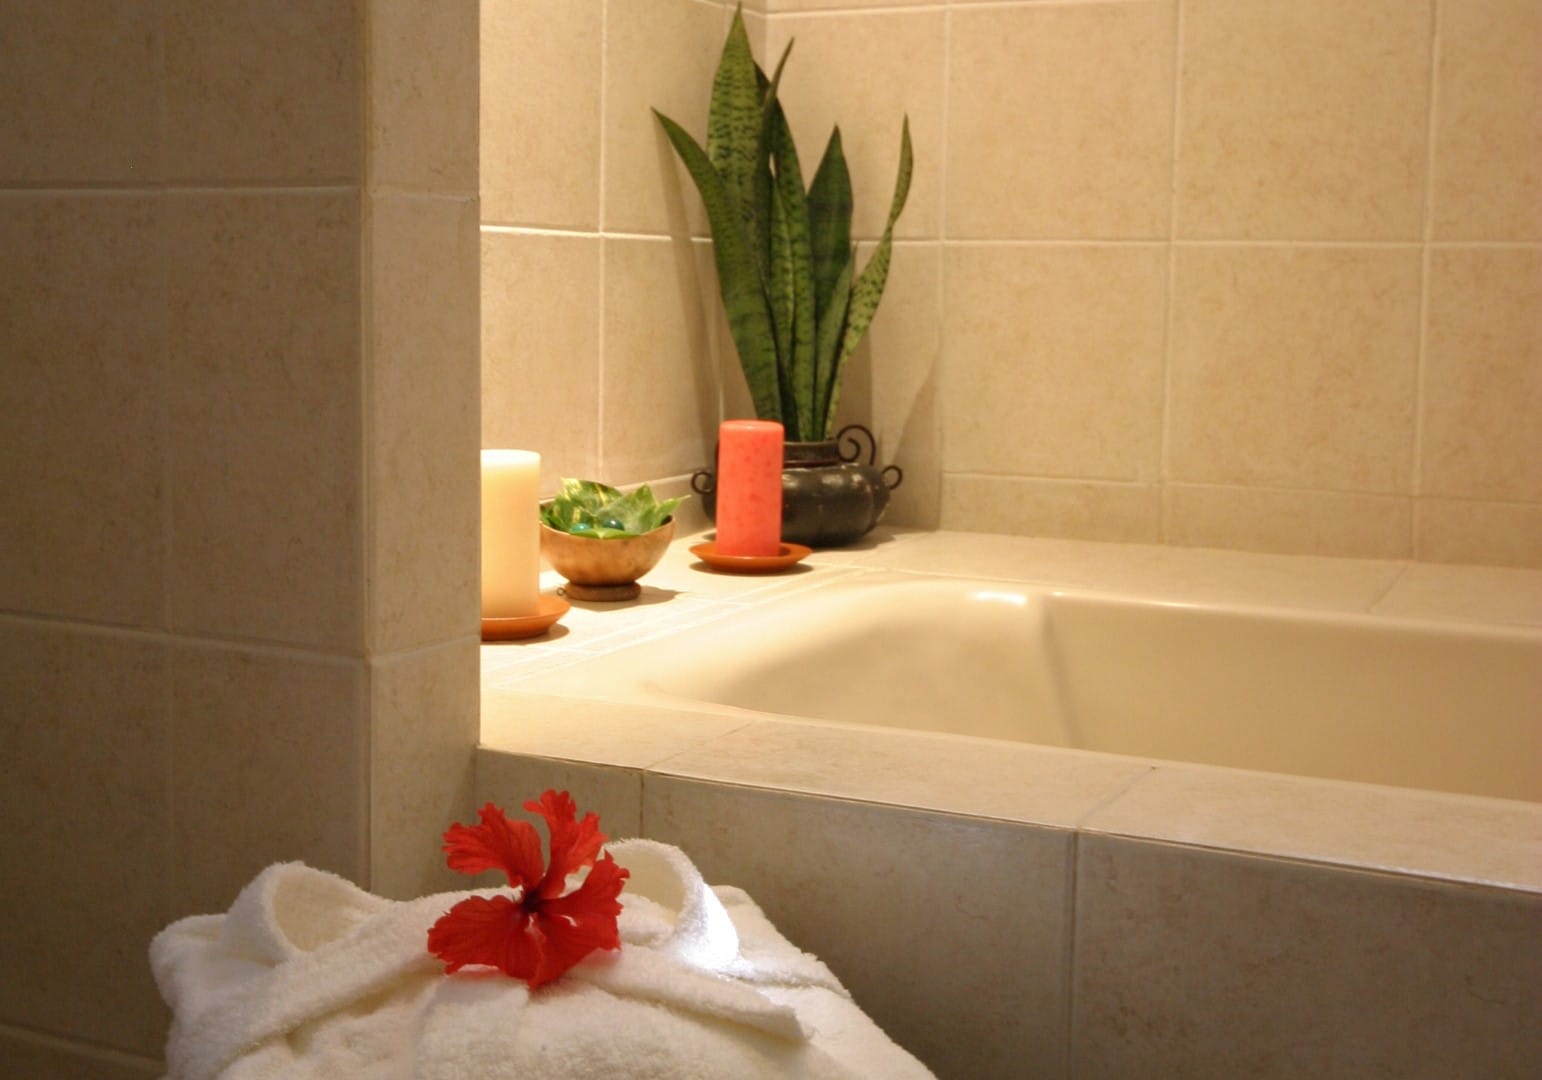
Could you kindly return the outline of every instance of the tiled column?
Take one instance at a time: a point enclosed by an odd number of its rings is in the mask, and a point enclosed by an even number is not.
[[[468,812],[476,716],[476,7],[309,0],[272,7],[199,0],[146,0],[109,6],[69,1],[0,5],[0,399],[0,764],[9,798],[0,898],[9,916],[0,935],[0,1062],[26,1076],[156,1076],[168,1018],[149,978],[148,939],[176,916],[221,910],[264,864],[296,858],[390,892],[419,891],[438,859],[436,828]]]

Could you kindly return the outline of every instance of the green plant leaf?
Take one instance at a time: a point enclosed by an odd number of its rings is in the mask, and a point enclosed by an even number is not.
[[[903,123],[899,169],[894,193],[885,229],[876,251],[853,284],[846,325],[837,357],[831,390],[822,423],[827,438],[832,429],[839,402],[840,381],[847,361],[867,331],[884,290],[891,258],[893,229],[908,196],[913,167],[912,149],[907,116]]]
[[[777,105],[779,84],[792,48],[790,40],[783,51],[773,75],[769,79],[757,65],[756,69],[758,84],[761,94],[761,120],[756,151],[757,162],[754,177],[754,194],[759,232],[753,238],[763,274],[769,284],[771,251],[773,233],[772,216],[774,205],[773,191],[775,182],[771,167],[774,139],[774,116]]]
[[[541,519],[549,528],[597,539],[608,539],[639,535],[656,529],[668,519],[683,497],[657,501],[646,483],[627,495],[598,481],[563,479],[561,494],[540,507]]]
[[[779,104],[772,101],[773,157],[776,188],[776,205],[786,235],[782,257],[790,266],[791,302],[785,314],[788,324],[785,333],[790,350],[781,356],[784,385],[784,424],[790,428],[787,438],[797,440],[814,438],[815,308],[814,279],[808,209],[797,150],[784,112]],[[790,397],[794,408],[788,409],[785,401]],[[779,339],[784,329],[778,326]]]
[[[707,156],[721,177],[726,194],[750,236],[758,236],[764,224],[757,220],[756,182],[758,169],[762,167],[762,76],[753,58],[741,10],[736,10],[715,74],[708,115]]]
[[[796,426],[797,408],[794,396],[791,365],[793,349],[792,334],[795,315],[795,263],[792,257],[790,217],[780,185],[772,189],[768,287],[771,314],[775,335],[782,418],[785,427],[789,429]]]
[[[853,197],[848,167],[844,157],[839,126],[833,129],[809,189],[807,198],[810,227],[810,245],[813,263],[816,323],[822,327],[837,280],[851,259],[851,225]]]
[[[781,421],[782,415],[774,328],[768,300],[759,268],[741,218],[727,194],[721,178],[704,151],[688,133],[669,117],[653,110],[696,185],[707,212],[713,235],[713,250],[725,312],[758,417]]]
[[[816,343],[814,414],[819,418],[820,429],[810,434],[810,438],[825,438],[829,436],[829,400],[836,391],[835,382],[838,372],[836,360],[845,329],[850,298],[856,251],[848,249],[844,263],[841,268],[818,328]]]

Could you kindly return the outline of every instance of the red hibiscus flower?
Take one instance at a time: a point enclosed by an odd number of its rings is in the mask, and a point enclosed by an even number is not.
[[[468,897],[455,905],[428,930],[428,950],[447,963],[448,974],[468,965],[488,965],[527,982],[532,989],[551,982],[596,949],[619,949],[617,918],[622,908],[617,898],[629,873],[607,853],[596,861],[606,838],[593,811],[577,821],[575,804],[568,793],[548,790],[537,801],[526,801],[524,808],[545,817],[550,835],[550,861],[543,874],[540,838],[527,822],[512,822],[491,802],[479,810],[480,826],[452,825],[444,835],[448,866],[468,875],[501,868],[519,896]],[[580,886],[564,896],[568,875],[585,867],[592,867]]]

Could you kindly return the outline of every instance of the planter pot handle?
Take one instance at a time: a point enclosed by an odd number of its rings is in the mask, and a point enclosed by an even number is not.
[[[839,430],[834,439],[811,442],[788,442],[784,448],[782,541],[817,547],[834,547],[854,542],[879,522],[889,502],[889,493],[901,484],[904,472],[896,465],[875,468],[877,454],[876,439],[868,428],[854,423]],[[691,489],[699,496],[708,518],[715,521],[715,470],[703,467],[691,475]],[[866,449],[867,462],[860,461]]]

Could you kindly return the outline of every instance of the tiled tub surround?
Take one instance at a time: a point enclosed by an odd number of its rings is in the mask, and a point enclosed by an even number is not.
[[[478,755],[477,797],[511,804],[552,783],[599,811],[612,835],[643,834],[682,845],[711,879],[747,887],[791,938],[828,960],[867,1011],[944,1076],[1522,1075],[1542,1054],[1533,1018],[1542,1013],[1542,805],[1069,750],[962,736],[798,721],[733,710],[610,702],[619,650],[739,616],[810,589],[891,573],[985,578],[1187,603],[1381,615],[1517,635],[1542,629],[1542,573],[884,529],[856,549],[816,553],[800,571],[768,579],[701,573],[682,538],[645,582],[641,603],[616,609],[575,606],[553,638],[483,650],[483,745]]]
[[[904,468],[890,522],[997,533],[1431,562],[1542,567],[1542,250],[1541,0],[766,0],[745,4],[750,37],[762,60],[796,40],[780,89],[807,169],[838,120],[855,187],[856,233],[867,251],[880,233],[896,169],[900,114],[910,117],[916,167],[883,303],[846,382],[841,410],[878,434],[882,458]],[[541,445],[548,476],[600,476],[621,484],[683,474],[708,461],[718,418],[747,415],[747,397],[718,299],[701,200],[649,111],[654,106],[702,133],[713,67],[735,0],[482,0],[483,445]]]

